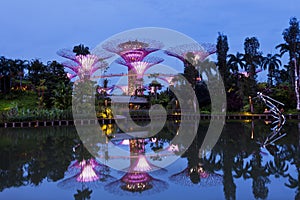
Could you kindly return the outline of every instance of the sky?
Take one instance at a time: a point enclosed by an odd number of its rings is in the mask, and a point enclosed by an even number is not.
[[[229,0],[225,1],[219,0],[188,0],[184,1],[174,0],[157,0],[131,1],[127,0],[121,1],[111,0],[1,0],[0,7],[0,55],[9,58],[18,58],[30,60],[39,59],[44,62],[51,60],[64,60],[55,53],[60,49],[65,48],[72,49],[74,45],[83,44],[93,49],[100,43],[113,35],[130,29],[146,27],[156,27],[172,29],[187,35],[199,42],[215,43],[219,32],[228,36],[229,48],[229,53],[243,52],[243,44],[246,37],[258,37],[263,53],[277,53],[275,46],[283,42],[282,35],[283,30],[289,26],[289,19],[294,16],[300,19],[300,3],[295,0]]]

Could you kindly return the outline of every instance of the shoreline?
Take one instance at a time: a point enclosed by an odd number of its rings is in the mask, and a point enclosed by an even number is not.
[[[37,120],[33,121],[13,122],[4,122],[0,123],[0,128],[15,128],[38,127],[59,126],[71,126],[76,124],[85,125],[94,125],[98,123],[101,124],[108,124],[115,123],[115,119],[105,119],[100,118],[94,119],[70,120]],[[196,119],[205,120],[216,119],[235,120],[269,120],[273,119],[272,115],[268,114],[236,114],[218,115],[202,114],[197,116],[193,115],[168,115],[166,120],[179,120],[182,118],[191,120]],[[132,120],[137,121],[148,121],[150,120],[149,116],[131,116]],[[300,114],[286,114],[285,116],[287,120],[300,120]],[[156,116],[154,118],[159,118],[162,116]]]

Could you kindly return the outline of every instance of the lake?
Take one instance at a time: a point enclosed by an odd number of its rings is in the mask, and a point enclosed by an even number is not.
[[[62,199],[102,199],[106,200],[131,199],[238,199],[269,199],[273,200],[290,199],[300,199],[300,121],[288,121],[282,128],[281,133],[286,135],[270,144],[263,145],[274,126],[271,122],[246,120],[242,121],[226,121],[221,134],[213,148],[200,151],[204,142],[209,125],[209,121],[202,120],[196,127],[197,133],[196,137],[192,138],[189,145],[182,140],[190,133],[182,133],[178,136],[181,121],[168,121],[163,129],[157,134],[148,136],[149,132],[132,130],[129,135],[120,130],[116,124],[107,124],[99,126],[99,135],[89,137],[89,129],[85,128],[87,137],[83,139],[77,135],[78,127],[73,126],[0,129],[0,199],[6,200],[23,199],[33,200]],[[191,125],[191,130],[196,128]]]

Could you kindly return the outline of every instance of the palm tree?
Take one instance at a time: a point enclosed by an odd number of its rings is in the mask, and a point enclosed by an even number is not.
[[[287,69],[289,73],[290,83],[292,87],[295,91],[297,101],[297,105],[296,109],[300,111],[300,97],[299,90],[300,80],[296,77],[300,77],[299,57],[300,59],[300,32],[299,21],[294,16],[292,19],[291,17],[289,24],[290,24],[289,28],[285,29],[282,34],[285,41],[285,43],[280,44],[275,47],[280,49],[281,56],[282,55],[288,52],[289,56],[289,64],[287,65]]]
[[[155,98],[156,101],[157,99],[157,90],[161,90],[162,86],[157,80],[153,80],[149,85],[150,92],[154,94]]]
[[[278,70],[282,63],[281,62],[279,59],[280,55],[278,54],[273,54],[275,55],[269,54],[267,54],[267,56],[262,58],[262,66],[261,66],[264,70],[268,69],[268,84],[269,82],[270,86],[273,86],[273,78],[275,74],[275,70]]]
[[[228,57],[229,58],[228,62],[229,70],[231,70],[234,74],[238,73],[240,67],[240,69],[245,69],[246,67],[246,66],[244,58],[244,54],[237,52],[236,55],[232,54],[229,54]]]
[[[73,51],[75,54],[76,52],[76,56],[79,55],[86,55],[90,54],[89,47],[86,47],[82,44],[78,44],[80,45],[74,46]]]
[[[17,75],[19,79],[20,82],[19,83],[20,89],[22,86],[22,82],[24,75],[24,70],[27,69],[28,69],[29,63],[29,61],[25,60],[17,59],[13,62],[15,62],[16,69],[17,71]]]
[[[252,188],[254,196],[257,200],[259,198],[263,199],[266,199],[269,191],[267,185],[270,181],[268,177],[267,165],[263,165],[262,162],[262,157],[259,150],[256,150],[253,154],[250,164],[251,168],[249,172],[251,178],[253,179],[252,184]]]

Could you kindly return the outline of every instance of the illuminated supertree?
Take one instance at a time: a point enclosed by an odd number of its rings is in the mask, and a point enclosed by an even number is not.
[[[97,70],[106,68],[107,64],[104,60],[112,56],[112,54],[106,53],[105,54],[104,50],[102,54],[94,55],[95,54],[82,55],[77,55],[73,52],[69,50],[63,49],[59,51],[58,50],[57,54],[65,58],[70,59],[70,61],[63,62],[62,64],[72,72],[67,74],[70,79],[71,79],[77,76],[78,76],[80,80],[84,79],[85,78],[89,79]]]
[[[163,60],[162,58],[154,57],[148,57],[140,61],[126,62],[125,60],[121,59],[117,59],[117,63],[122,65],[127,66],[129,71],[132,70],[136,75],[138,79],[141,78],[143,78],[144,72],[151,67],[162,62],[163,62]]]
[[[195,57],[188,61],[195,65],[195,63],[200,62],[204,60],[210,55],[215,53],[216,51],[216,47],[214,44],[206,43],[199,44],[195,43],[191,43],[193,44],[186,44],[168,48],[165,52],[168,55],[173,56],[179,59],[184,62],[185,62],[185,59],[187,59],[189,53],[192,53],[194,56]]]
[[[108,51],[111,52],[115,53],[122,57],[126,63],[142,61],[147,55],[153,52],[160,50],[163,46],[164,45],[160,42],[155,40],[145,39],[141,39],[137,40],[137,39],[133,40],[123,39],[115,39],[117,40],[113,40],[109,41],[102,45],[103,48]]]
[[[129,91],[132,95],[135,88],[134,89],[135,84],[138,88],[142,89],[143,88],[142,83],[143,85],[143,76],[146,70],[153,66],[162,62],[164,60],[163,59],[156,57],[147,57],[143,59],[145,60],[140,61],[126,62],[125,60],[121,59],[119,59],[116,61],[117,63],[128,67],[128,75],[129,73],[128,82],[130,84],[128,84],[131,91]]]
[[[160,41],[146,39],[142,40],[125,40],[119,39],[117,40],[113,40],[109,41],[101,46],[106,50],[117,54],[123,59],[118,59],[116,63],[124,65],[128,67],[128,95],[135,95],[136,84],[141,90],[142,80],[145,71],[152,66],[158,64],[164,60],[160,58],[144,58],[151,53],[159,50],[164,46]]]

